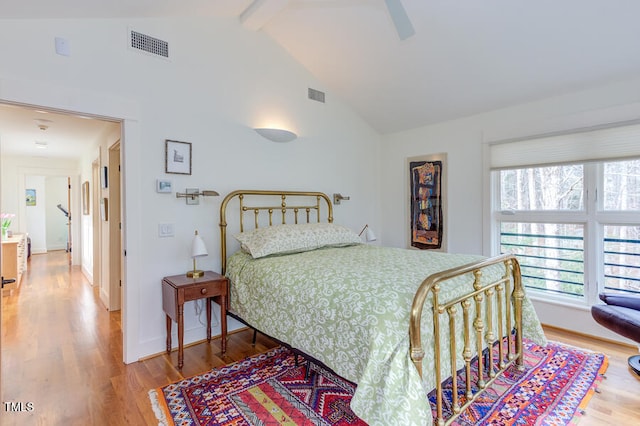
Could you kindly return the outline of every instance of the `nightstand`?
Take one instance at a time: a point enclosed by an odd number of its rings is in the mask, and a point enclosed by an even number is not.
[[[221,350],[223,354],[226,350],[227,328],[226,314],[228,303],[228,281],[226,277],[211,271],[205,271],[204,275],[198,278],[189,278],[186,274],[164,277],[162,281],[163,308],[166,315],[166,328],[167,332],[166,345],[167,354],[171,353],[171,338],[172,320],[177,322],[178,328],[178,369],[183,368],[184,356],[183,352],[184,324],[183,310],[185,302],[206,298],[207,326],[207,340],[211,341],[211,301],[214,297],[221,307]]]

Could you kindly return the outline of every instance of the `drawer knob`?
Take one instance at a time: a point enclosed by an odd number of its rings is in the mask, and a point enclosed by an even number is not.
[[[200,292],[201,292],[202,295],[205,295],[207,292],[207,288],[202,288]]]

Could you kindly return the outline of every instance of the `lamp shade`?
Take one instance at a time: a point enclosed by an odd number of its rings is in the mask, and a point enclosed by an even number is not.
[[[191,252],[191,257],[195,258],[198,257],[207,256],[208,254],[207,249],[204,242],[196,230],[192,243]]]
[[[365,234],[365,237],[367,242],[376,241],[377,239],[376,235],[374,233],[370,227],[367,227]]]
[[[293,141],[297,138],[296,134],[290,131],[284,129],[270,128],[256,128],[255,131],[259,134],[265,138],[274,142],[281,142],[281,143]]]
[[[367,242],[369,242],[377,240],[376,236],[367,223],[359,233],[358,236],[362,236],[364,234],[366,243]]]

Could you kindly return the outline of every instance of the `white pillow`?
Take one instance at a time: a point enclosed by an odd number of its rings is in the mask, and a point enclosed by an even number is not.
[[[350,229],[343,226],[329,223],[308,223],[310,224],[284,225],[279,225],[252,230],[234,235],[241,245],[242,249],[250,254],[254,258],[258,258],[276,254],[288,254],[312,250],[324,247],[344,246],[362,243],[360,237]]]

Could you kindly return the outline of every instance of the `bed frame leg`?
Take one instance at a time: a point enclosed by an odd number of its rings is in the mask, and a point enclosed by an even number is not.
[[[305,375],[305,381],[308,381],[311,375],[311,363],[307,360],[306,370]]]
[[[252,344],[252,346],[255,346],[257,338],[257,331],[255,328],[253,331]]]
[[[311,363],[306,357],[302,356],[303,360],[306,360],[305,381],[308,381],[310,377],[311,373]],[[294,362],[296,367],[300,367],[300,362],[299,357],[301,356],[298,352],[294,352]]]

